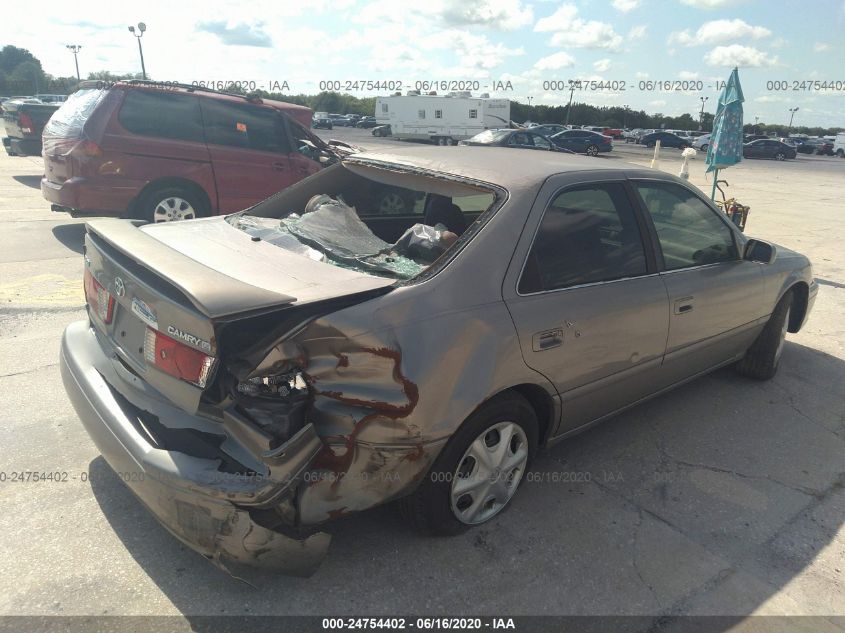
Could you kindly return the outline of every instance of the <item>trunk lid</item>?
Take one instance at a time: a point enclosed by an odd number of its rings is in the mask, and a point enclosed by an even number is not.
[[[197,410],[203,389],[163,372],[146,360],[144,346],[148,328],[152,329],[217,359],[218,364],[227,360],[218,358],[217,326],[221,323],[272,310],[295,310],[312,303],[359,294],[369,296],[368,292],[389,286],[395,281],[319,262],[262,241],[255,241],[247,234],[219,217],[193,221],[144,225],[128,220],[106,219],[88,222],[85,249],[85,267],[114,300],[113,317],[108,325],[95,314],[91,314],[92,327],[114,347],[116,359],[143,381],[189,413]]]

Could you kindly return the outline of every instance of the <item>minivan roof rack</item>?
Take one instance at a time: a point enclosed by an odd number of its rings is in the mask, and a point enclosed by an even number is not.
[[[185,89],[189,91],[210,92],[208,93],[221,94],[241,98],[249,102],[256,103],[262,103],[261,97],[256,94],[248,94],[246,95],[218,90],[202,86],[177,82],[148,80],[128,79],[122,79],[114,81],[92,80],[86,80],[79,83],[79,88],[100,88],[109,87],[117,83],[122,83],[153,86],[170,86]]]

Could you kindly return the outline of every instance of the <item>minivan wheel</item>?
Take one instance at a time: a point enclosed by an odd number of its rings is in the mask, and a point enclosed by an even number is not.
[[[783,296],[778,303],[763,330],[741,360],[737,363],[736,368],[741,375],[760,380],[771,379],[776,374],[784,347],[785,337],[788,327],[790,311],[793,301],[793,293],[790,289]]]
[[[472,414],[451,438],[436,460],[425,479],[415,493],[399,501],[401,512],[414,527],[423,533],[437,535],[454,535],[490,520],[504,510],[516,492],[536,451],[538,440],[538,423],[533,409],[526,400],[517,394],[508,393],[491,399]]]
[[[190,191],[179,187],[169,187],[151,191],[145,195],[139,203],[137,211],[138,217],[152,223],[175,221],[193,219],[206,216],[208,213],[197,195]]]

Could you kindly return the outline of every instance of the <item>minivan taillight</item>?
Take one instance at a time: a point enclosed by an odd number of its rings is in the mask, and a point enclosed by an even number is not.
[[[73,155],[92,158],[101,156],[103,153],[99,145],[95,142],[89,139],[85,139],[78,142],[72,149],[70,153]]]
[[[113,317],[115,300],[99,282],[95,278],[89,269],[86,268],[84,272],[84,291],[87,303],[103,323],[107,324],[111,323]]]
[[[145,336],[144,349],[144,355],[147,362],[168,374],[203,388],[210,382],[216,359],[190,347],[151,328],[147,328]]]
[[[29,115],[25,113],[21,113],[19,116],[19,125],[23,133],[31,134],[34,127],[33,121]]]

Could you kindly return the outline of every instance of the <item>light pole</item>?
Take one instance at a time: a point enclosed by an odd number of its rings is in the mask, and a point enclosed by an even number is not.
[[[141,62],[142,70],[142,78],[146,81],[146,76],[143,53],[141,41],[142,36],[146,30],[146,26],[144,22],[139,22],[137,26],[138,30],[140,34],[136,33],[136,28],[133,26],[129,26],[128,28],[132,35],[136,37],[138,44]]]
[[[789,108],[790,114],[791,112],[790,120],[787,133],[787,136],[789,136],[789,130],[791,130],[792,125],[795,112],[799,111],[799,107],[794,107],[796,108]]]
[[[575,84],[573,80],[570,80],[570,86],[571,88],[570,93],[570,97],[567,109],[564,126],[569,126],[570,116],[571,110]]]
[[[628,128],[627,127],[627,113],[629,109],[629,105],[625,104],[623,106],[623,130]]]
[[[705,96],[701,96],[703,97],[700,97],[701,105],[699,122],[699,126],[703,131],[703,121],[704,107],[707,100],[709,100],[709,97]]]
[[[78,63],[78,56],[77,58],[78,53],[82,47],[81,45],[74,44],[72,45],[67,45],[66,48],[72,51],[75,60],[76,72],[78,83],[81,81],[80,73]]]

